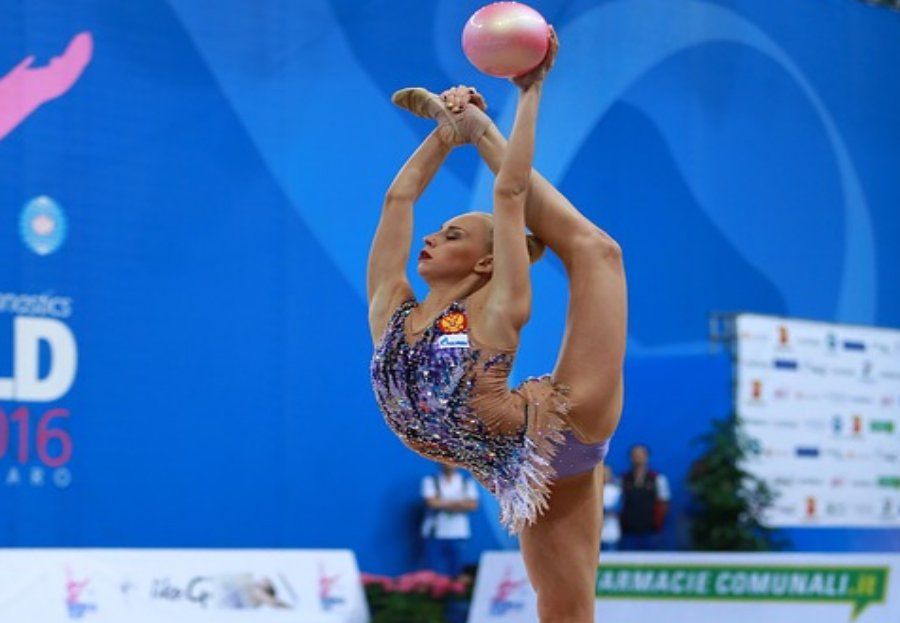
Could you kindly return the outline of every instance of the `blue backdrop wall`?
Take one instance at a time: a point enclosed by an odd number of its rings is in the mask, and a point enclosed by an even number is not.
[[[389,94],[402,86],[472,83],[484,92],[501,129],[510,127],[515,93],[507,83],[478,74],[460,53],[460,28],[481,0],[367,2],[331,0],[197,3],[175,1],[44,3],[8,0],[0,9],[0,378],[21,385],[27,362],[22,318],[37,317],[69,330],[78,351],[67,358],[41,341],[38,376],[70,370],[72,386],[51,400],[29,400],[0,384],[0,545],[353,547],[366,570],[395,572],[411,566],[418,479],[432,468],[391,437],[375,408],[367,376],[370,351],[364,295],[365,257],[387,183],[430,126],[391,107]],[[629,280],[630,314],[627,408],[610,460],[624,469],[628,444],[646,441],[676,487],[669,545],[684,545],[684,492],[679,482],[696,450],[689,442],[730,409],[729,361],[707,352],[707,314],[712,310],[746,310],[835,321],[900,327],[900,179],[897,175],[900,15],[847,0],[540,0],[533,3],[558,29],[563,49],[547,88],[540,124],[537,166],[624,247]],[[534,267],[535,308],[515,370],[515,380],[549,370],[559,343],[565,307],[565,279],[552,256]],[[489,207],[491,177],[470,148],[454,153],[418,207],[415,232],[424,235],[453,213]],[[796,548],[822,550],[885,549],[900,546],[898,530],[791,531]],[[508,546],[487,499],[476,521],[476,546]],[[47,212],[37,238],[21,227],[26,207]]]

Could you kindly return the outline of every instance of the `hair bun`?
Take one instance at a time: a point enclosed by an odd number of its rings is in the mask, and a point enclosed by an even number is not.
[[[545,243],[533,234],[530,233],[526,235],[527,248],[529,257],[531,263],[538,261],[544,254],[546,247]]]

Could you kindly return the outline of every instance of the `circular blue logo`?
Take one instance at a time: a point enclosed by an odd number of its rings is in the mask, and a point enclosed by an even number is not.
[[[39,196],[28,202],[23,209],[20,219],[20,233],[25,244],[33,251],[39,255],[47,255],[57,250],[63,244],[66,234],[67,226],[65,216],[60,206],[52,198],[45,196]]]

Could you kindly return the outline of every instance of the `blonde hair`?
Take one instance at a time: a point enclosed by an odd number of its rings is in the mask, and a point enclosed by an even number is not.
[[[528,233],[526,236],[526,240],[529,258],[532,264],[538,261],[543,255],[546,249],[546,244],[534,234]]]
[[[543,255],[546,249],[545,243],[532,233],[526,233],[526,242],[529,259],[532,264],[538,261]],[[477,212],[475,213],[487,217],[490,223],[490,229],[488,239],[489,250],[493,251],[493,214],[485,212]]]

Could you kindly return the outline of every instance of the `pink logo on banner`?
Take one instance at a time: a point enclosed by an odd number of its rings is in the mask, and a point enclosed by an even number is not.
[[[97,605],[93,603],[87,603],[82,600],[82,594],[90,582],[91,579],[75,580],[70,569],[66,568],[66,603],[69,619],[79,619],[84,617],[88,613],[97,610]]]
[[[335,607],[344,603],[345,599],[341,596],[335,595],[334,590],[341,577],[340,575],[328,575],[324,564],[319,563],[319,599],[323,610],[328,611]]]
[[[525,579],[519,580],[512,580],[512,569],[508,567],[505,572],[503,578],[498,584],[494,595],[491,600],[490,611],[493,616],[504,616],[507,612],[521,610],[523,606],[523,602],[514,600],[513,597],[526,583]]]
[[[40,106],[65,94],[78,80],[91,59],[93,50],[93,40],[90,32],[83,32],[74,37],[60,56],[52,58],[47,66],[39,67],[31,67],[35,60],[33,55],[27,57],[0,79],[0,141],[9,134]]]

